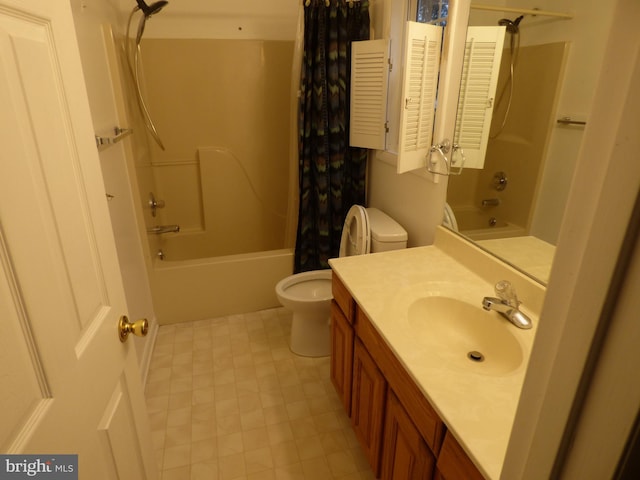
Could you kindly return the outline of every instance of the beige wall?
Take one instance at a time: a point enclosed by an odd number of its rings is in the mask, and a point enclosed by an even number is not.
[[[152,143],[150,165],[155,181],[156,195],[166,202],[166,207],[159,211],[158,223],[179,224],[183,233],[201,237],[213,247],[208,256],[283,248],[288,197],[290,120],[289,114],[291,71],[293,41],[189,39],[148,39],[141,42],[147,103],[166,150]],[[218,154],[204,154],[198,149],[218,150]]]

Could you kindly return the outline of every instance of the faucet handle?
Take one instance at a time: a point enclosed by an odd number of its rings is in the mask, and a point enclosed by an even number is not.
[[[508,280],[503,280],[496,283],[495,290],[496,296],[511,306],[517,309],[521,302],[518,300],[515,288]]]

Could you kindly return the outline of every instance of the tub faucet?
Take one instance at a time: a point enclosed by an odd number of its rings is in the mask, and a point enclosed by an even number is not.
[[[501,202],[499,198],[489,198],[487,199],[483,199],[481,203],[483,208],[484,207],[498,206],[502,203]]]
[[[482,308],[488,311],[492,310],[496,311],[517,327],[523,329],[530,329],[532,325],[531,319],[519,310],[520,301],[518,299],[514,288],[509,281],[504,280],[499,282],[495,286],[495,292],[498,298],[492,297],[484,297],[482,301]]]
[[[180,231],[180,226],[178,225],[157,225],[147,229],[147,233],[153,234],[157,235],[167,233],[176,233]]]

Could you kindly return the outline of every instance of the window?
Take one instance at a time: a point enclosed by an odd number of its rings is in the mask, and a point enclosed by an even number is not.
[[[417,0],[416,11],[416,21],[422,23],[428,23],[442,26],[446,26],[448,16],[449,4],[449,0]]]

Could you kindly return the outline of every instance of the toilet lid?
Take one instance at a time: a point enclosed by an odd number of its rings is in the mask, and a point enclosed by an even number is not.
[[[342,231],[342,235],[341,240],[339,256],[342,257],[346,256],[366,254],[370,252],[370,229],[368,215],[365,208],[359,205],[355,205],[350,208],[347,214]]]

